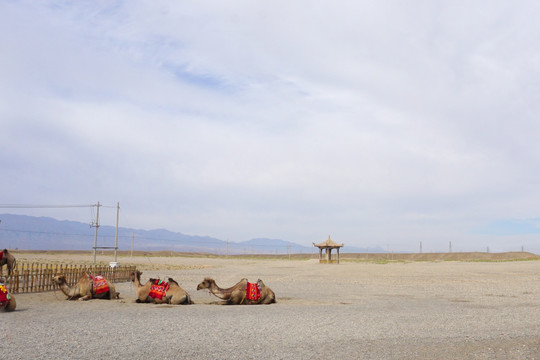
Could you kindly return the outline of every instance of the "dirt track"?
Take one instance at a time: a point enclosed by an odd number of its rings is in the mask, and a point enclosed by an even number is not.
[[[140,304],[133,303],[135,291],[131,284],[123,283],[116,285],[122,296],[122,301],[94,301],[84,302],[66,301],[60,292],[17,295],[18,312],[0,314],[5,328],[11,330],[0,335],[0,352],[9,359],[114,357],[128,359],[144,357],[214,359],[305,359],[314,358],[337,359],[540,359],[540,261],[494,262],[403,262],[379,264],[373,263],[343,262],[339,265],[322,265],[312,260],[277,260],[221,259],[186,257],[120,258],[120,263],[135,262],[143,269],[143,281],[148,277],[173,277],[192,295],[195,305],[179,306]],[[254,282],[259,277],[275,291],[279,303],[267,306],[214,306],[217,299],[206,292],[196,292],[196,286],[205,276],[212,276],[222,288],[232,285],[243,276]],[[88,261],[88,255],[49,255],[57,261]],[[50,256],[40,255],[42,260]]]

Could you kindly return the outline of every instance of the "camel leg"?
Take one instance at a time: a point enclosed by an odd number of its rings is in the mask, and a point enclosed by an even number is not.
[[[108,295],[110,296],[108,296],[110,300],[119,299],[119,292],[117,292],[114,285],[110,284],[109,286],[109,290]]]
[[[92,295],[90,294],[91,295],[86,295],[82,297],[81,297],[77,300],[81,301],[84,301],[92,299]]]
[[[11,294],[11,298],[7,305],[6,304],[5,308],[4,308],[6,312],[13,311],[15,310],[16,306],[16,301],[14,296],[12,295]]]
[[[176,305],[185,304],[190,304],[188,295],[184,295],[182,296],[173,296],[170,300],[170,304]]]
[[[265,298],[262,302],[261,300],[260,304],[270,304],[275,302],[273,298],[267,297],[269,298]]]

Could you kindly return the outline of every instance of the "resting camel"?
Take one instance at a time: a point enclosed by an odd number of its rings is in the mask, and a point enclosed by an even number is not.
[[[6,287],[5,284],[5,279],[1,277],[0,278],[0,310],[3,310],[7,312],[10,311],[14,311],[16,307],[16,300],[14,296],[8,292]]]
[[[119,298],[119,293],[115,289],[115,285],[108,281],[106,281],[109,288],[109,291],[97,294],[93,286],[93,281],[87,273],[83,273],[79,280],[75,285],[70,287],[67,283],[64,275],[60,274],[53,277],[53,282],[59,286],[61,291],[66,295],[68,300],[76,299],[80,300],[101,299],[115,299]]]
[[[225,289],[220,288],[212,278],[206,278],[197,286],[197,290],[206,289],[211,293],[224,301],[219,302],[220,305],[240,305],[244,304],[248,305],[255,304],[270,304],[276,302],[274,292],[260,280],[257,282],[260,287],[260,298],[256,300],[251,300],[247,298],[246,293],[248,282],[246,278],[241,279],[237,284],[229,288]]]
[[[3,270],[3,266],[7,264],[8,273],[8,277],[12,275],[12,272],[16,265],[16,260],[14,256],[10,253],[9,253],[7,249],[2,250],[4,251],[0,251],[0,276],[2,276]]]
[[[135,283],[137,297],[136,302],[139,303],[153,303],[160,304],[165,303],[177,305],[180,304],[192,304],[189,294],[182,288],[179,285],[174,279],[168,277],[169,285],[165,295],[162,299],[151,297],[150,294],[152,286],[156,281],[156,279],[151,278],[143,285],[140,281],[140,277],[143,273],[139,271],[131,272],[131,280]]]

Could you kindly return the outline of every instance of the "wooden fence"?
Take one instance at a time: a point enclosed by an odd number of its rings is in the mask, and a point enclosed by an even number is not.
[[[25,263],[17,263],[17,267],[13,271],[11,277],[4,273],[5,284],[9,292],[14,293],[26,293],[50,291],[59,288],[52,280],[53,276],[60,274],[65,275],[67,283],[71,286],[75,284],[84,272],[94,275],[101,275],[111,282],[121,282],[130,280],[130,274],[136,270],[136,266],[123,266],[113,267],[102,265],[96,266],[57,264]]]

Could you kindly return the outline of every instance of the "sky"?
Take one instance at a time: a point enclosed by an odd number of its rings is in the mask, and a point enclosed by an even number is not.
[[[267,3],[242,0],[181,2],[157,1],[0,1],[0,203],[2,212],[91,222],[89,208],[8,208],[10,204],[57,205],[103,204],[101,223],[115,225],[116,203],[120,204],[120,226],[148,230],[157,228],[232,241],[266,237],[308,245],[330,238],[346,246],[379,247],[393,251],[418,251],[420,243],[424,252],[459,251],[540,251],[540,24],[540,3],[533,1],[508,2],[504,1],[276,1]]]

